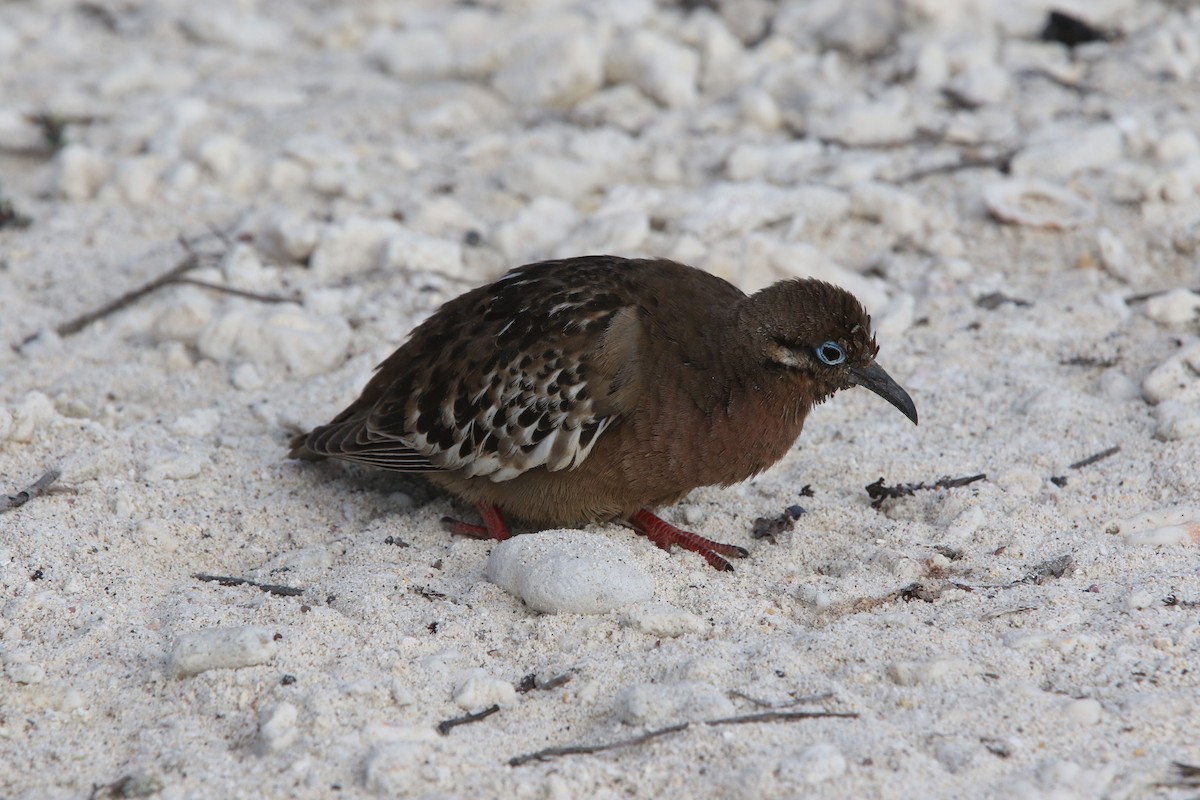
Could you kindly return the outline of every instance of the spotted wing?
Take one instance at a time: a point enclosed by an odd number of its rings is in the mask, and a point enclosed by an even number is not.
[[[401,471],[452,470],[503,482],[542,465],[550,471],[574,468],[587,458],[599,437],[620,417],[621,409],[612,402],[612,359],[600,357],[614,322],[633,302],[632,274],[637,262],[598,257],[529,265],[515,269],[495,283],[452,300],[414,331],[409,341],[384,362],[359,401],[328,426],[313,431],[305,442],[314,452]]]

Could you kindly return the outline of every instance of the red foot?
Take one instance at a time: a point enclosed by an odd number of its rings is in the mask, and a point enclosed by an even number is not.
[[[683,548],[699,554],[714,568],[723,571],[733,571],[733,566],[726,558],[744,558],[750,554],[745,548],[713,541],[688,531],[680,529],[662,520],[643,508],[630,516],[628,520],[636,532],[647,537],[663,550],[670,551],[672,544],[677,544]]]
[[[483,503],[478,503],[477,508],[483,520],[483,525],[477,525],[468,523],[448,517],[442,518],[441,522],[449,530],[452,535],[458,535],[481,539],[488,539],[500,541],[508,539],[512,536],[510,529],[498,507],[494,505]]]

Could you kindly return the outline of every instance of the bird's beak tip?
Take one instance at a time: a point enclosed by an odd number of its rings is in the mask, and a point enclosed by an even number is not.
[[[892,379],[884,369],[872,361],[869,365],[851,370],[852,382],[870,390],[889,402],[909,419],[914,425],[918,425],[918,413],[914,403],[908,393]]]

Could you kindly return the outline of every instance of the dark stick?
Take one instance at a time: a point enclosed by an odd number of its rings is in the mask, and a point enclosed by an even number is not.
[[[685,722],[647,732],[638,736],[613,742],[591,745],[580,745],[545,749],[509,759],[509,766],[520,766],[533,761],[542,761],[561,756],[583,754],[592,754],[644,743],[660,737],[688,729],[693,723]],[[788,722],[816,718],[848,718],[857,719],[860,714],[853,712],[791,712],[777,711],[759,714],[745,715],[705,721],[696,724],[714,726],[776,722]]]
[[[60,470],[51,468],[26,489],[13,495],[6,496],[0,500],[0,513],[22,506],[30,500],[45,493],[53,483],[57,481],[61,474]]]
[[[279,596],[303,596],[304,590],[284,585],[260,583],[249,579],[227,576],[221,576],[199,573],[192,576],[198,580],[208,582],[216,582],[223,586],[234,586],[245,585],[252,586],[268,593]]]
[[[920,490],[958,488],[982,480],[986,480],[986,474],[981,473],[974,475],[957,478],[944,477],[929,486],[924,483],[908,484],[901,484],[894,487],[885,486],[883,477],[865,488],[872,501],[872,507],[879,509],[886,499],[909,496]]]
[[[500,711],[500,706],[496,704],[476,713],[470,713],[464,716],[445,720],[438,724],[437,729],[440,734],[444,736],[449,734],[452,729],[458,726],[473,723],[484,719]]]
[[[300,303],[302,298],[259,293],[188,277],[178,277],[170,283],[192,285],[230,295],[270,304],[293,303]]]
[[[1098,462],[1120,452],[1120,446],[1114,446],[1069,465],[1070,469],[1080,469]]]
[[[757,706],[776,709],[786,708],[809,703],[813,703],[829,699],[834,696],[832,692],[775,702],[759,699],[737,690],[729,690],[728,694],[745,700]]]
[[[58,326],[55,332],[60,336],[67,336],[78,332],[92,323],[118,311],[144,296],[174,282],[186,273],[199,265],[199,257],[181,237],[180,242],[186,250],[186,255],[172,269],[143,285],[120,296],[114,300],[90,312],[86,313]]]

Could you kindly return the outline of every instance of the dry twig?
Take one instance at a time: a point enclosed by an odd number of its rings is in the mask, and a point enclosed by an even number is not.
[[[459,726],[476,722],[484,719],[500,711],[500,706],[496,704],[476,713],[470,713],[460,717],[448,719],[441,722],[437,727],[438,733],[444,736],[449,734],[452,729]]]
[[[59,469],[51,469],[46,472],[31,485],[22,491],[15,494],[6,496],[0,499],[0,513],[20,507],[30,500],[47,492],[53,483],[57,481],[61,474]]]
[[[223,586],[231,586],[248,585],[277,596],[302,596],[305,590],[284,585],[260,583],[249,579],[227,576],[221,576],[199,573],[192,576],[198,580],[206,582],[216,582]]]
[[[592,754],[640,744],[674,733],[683,731],[695,724],[715,727],[729,725],[795,721],[818,718],[843,718],[856,719],[860,716],[854,712],[829,712],[821,711],[809,712],[799,711],[795,712],[776,711],[758,714],[737,716],[694,723],[685,722],[646,732],[638,736],[607,743],[550,748],[515,757],[509,760],[508,765],[516,767],[535,761],[543,761],[562,756],[584,754]]]

